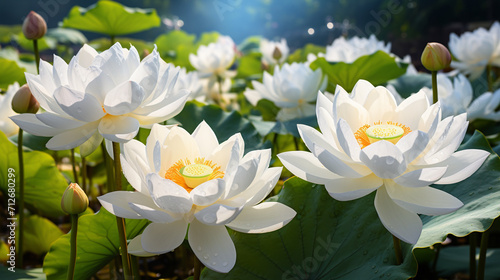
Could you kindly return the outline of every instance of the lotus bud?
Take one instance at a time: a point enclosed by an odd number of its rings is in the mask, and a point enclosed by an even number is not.
[[[441,70],[446,68],[450,65],[451,61],[451,55],[447,48],[443,45],[439,43],[434,42],[432,43],[428,43],[425,48],[423,52],[421,57],[421,61],[424,67],[430,71],[436,71]]]
[[[47,26],[45,20],[37,13],[33,11],[31,11],[25,19],[23,23],[22,30],[25,37],[30,40],[35,40],[39,39],[43,37],[47,31]]]
[[[19,89],[15,94],[12,100],[12,108],[15,112],[20,114],[27,113],[36,113],[39,109],[40,105],[36,99],[32,94],[27,84],[26,84],[19,88]]]
[[[282,53],[278,47],[275,47],[274,51],[273,52],[273,58],[277,61],[279,61],[281,59],[282,55]]]
[[[71,183],[67,188],[63,194],[61,202],[61,207],[63,211],[69,214],[79,214],[85,212],[89,204],[88,197],[77,183]]]

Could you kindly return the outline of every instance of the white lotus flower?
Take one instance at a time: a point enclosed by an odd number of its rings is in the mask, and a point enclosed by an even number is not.
[[[179,75],[174,87],[174,92],[182,89],[186,89],[191,92],[189,96],[189,100],[197,99],[203,95],[203,83],[200,81],[198,71],[193,71],[187,72],[185,68],[180,68]]]
[[[141,61],[137,51],[132,45],[129,51],[117,43],[99,55],[92,47],[85,45],[71,61],[68,66],[59,56],[54,56],[54,66],[42,60],[40,66],[40,75],[25,74],[32,93],[46,112],[37,114],[23,114],[12,117],[13,121],[26,131],[35,135],[52,137],[47,143],[47,148],[54,150],[63,150],[77,147],[85,143],[92,151],[103,139],[123,143],[133,138],[137,133],[140,126],[148,126],[169,119],[181,111],[189,94],[187,90],[172,91],[179,70],[172,69],[162,60],[156,50]]]
[[[495,22],[489,30],[480,27],[472,32],[466,32],[459,37],[455,33],[451,33],[450,36],[449,48],[453,56],[459,61],[452,61],[451,66],[457,69],[464,74],[469,75],[471,79],[476,79],[483,73],[487,65],[500,66],[500,22]]]
[[[297,213],[287,206],[276,202],[264,202],[259,204],[271,191],[280,177],[281,171],[280,167],[268,168],[271,157],[271,150],[256,150],[243,155],[244,143],[240,134],[234,135],[220,145],[211,128],[203,121],[191,135],[180,127],[169,128],[158,125],[154,125],[145,145],[135,140],[125,143],[121,158],[124,175],[137,192],[118,191],[109,193],[98,198],[103,207],[115,215],[123,218],[140,219],[147,219],[151,221],[142,234],[131,241],[132,247],[130,253],[145,254],[162,254],[173,250],[182,244],[187,233],[189,243],[196,256],[204,265],[213,270],[225,273],[232,269],[236,260],[236,252],[235,247],[227,231],[226,226],[234,230],[247,233],[262,233],[276,230],[287,224]]]
[[[252,80],[253,90],[247,89],[244,93],[245,96],[252,105],[256,106],[259,100],[263,99],[267,99],[274,102],[276,106],[281,108],[277,116],[277,120],[284,121],[314,115],[315,109],[315,105],[310,103],[315,101],[319,90],[323,91],[326,87],[327,83],[327,79],[323,77],[321,69],[311,70],[307,64],[303,63],[297,63],[287,64],[285,63],[281,69],[276,65],[273,76],[264,71],[263,84]]]
[[[289,54],[289,48],[287,44],[286,39],[281,39],[281,41],[270,41],[264,38],[260,43],[260,51],[262,54],[262,59],[264,63],[268,65],[272,65],[281,64],[285,62]]]
[[[197,49],[197,54],[189,54],[189,60],[192,66],[197,69],[201,77],[230,77],[234,76],[234,71],[230,71],[228,70],[234,62],[235,56],[235,45],[231,38],[227,36],[219,36],[218,41],[210,44],[206,46],[202,45]]]
[[[484,93],[472,101],[473,95],[473,90],[469,81],[465,76],[460,74],[456,76],[452,82],[447,75],[438,73],[437,77],[438,89],[438,97],[442,111],[442,117],[455,116],[463,113],[467,113],[467,120],[472,121],[479,119],[491,120],[496,121],[500,121],[500,111],[495,111],[500,104],[500,90],[495,91],[494,93],[488,92]],[[394,95],[399,104],[403,100],[392,85],[387,87]],[[426,94],[430,104],[432,102],[432,90],[426,87],[422,89]]]
[[[464,137],[468,124],[465,114],[441,120],[439,103],[430,106],[427,97],[422,91],[409,97],[397,106],[392,94],[384,87],[373,87],[369,82],[360,80],[355,86],[351,95],[338,86],[333,103],[320,93],[318,97],[316,113],[321,133],[309,126],[298,125],[299,132],[310,152],[298,151],[282,153],[278,155],[285,167],[298,177],[311,182],[325,185],[326,189],[333,198],[342,201],[357,199],[376,191],[375,200],[375,208],[382,223],[394,236],[408,243],[415,244],[419,238],[422,228],[422,223],[418,214],[439,215],[452,212],[464,205],[458,199],[430,185],[435,184],[452,184],[466,179],[478,169],[490,153],[483,150],[471,149],[455,152]]]
[[[13,111],[11,103],[13,98],[15,94],[20,88],[19,84],[16,82],[13,84],[8,86],[6,93],[0,95],[0,130],[8,137],[18,134],[19,127],[8,117],[10,117],[18,114]]]
[[[376,37],[372,34],[369,38],[362,38],[355,36],[349,39],[345,39],[344,37],[340,37],[334,40],[331,45],[326,47],[326,54],[324,54],[325,59],[330,62],[339,62],[352,63],[360,57],[365,55],[369,55],[381,50],[389,54],[391,50],[391,43],[386,44],[382,41],[378,41]]]

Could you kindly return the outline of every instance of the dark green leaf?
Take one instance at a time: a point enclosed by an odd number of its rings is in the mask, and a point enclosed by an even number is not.
[[[126,7],[117,2],[102,0],[86,8],[76,6],[72,8],[68,16],[63,21],[63,27],[76,29],[104,34],[111,36],[115,36],[134,33],[146,30],[160,25],[160,19],[154,9],[143,9]]]
[[[245,78],[252,77],[250,78],[255,79],[258,74],[260,78],[261,77],[263,70],[261,60],[261,54],[257,53],[251,53],[240,58],[239,63],[237,70],[237,78]]]
[[[287,60],[289,63],[296,62],[303,62],[307,61],[307,58],[308,54],[313,54],[324,53],[325,51],[325,47],[319,46],[312,44],[308,44],[303,48],[298,49],[289,56]]]
[[[0,266],[0,278],[3,280],[45,280],[46,278],[45,274],[43,273],[42,268],[38,268],[26,270],[15,268],[15,272],[10,271],[9,272],[8,267],[2,266]]]
[[[108,212],[103,207],[97,214],[80,216],[78,223],[77,248],[77,259],[75,271],[75,279],[88,279],[113,259],[119,255],[119,241],[116,221],[116,217]],[[49,280],[54,279],[65,279],[67,270],[70,253],[70,234],[68,233],[54,242],[44,260],[43,270]],[[148,224],[147,220],[130,220],[126,219],[126,234],[128,239],[131,239],[138,235]]]
[[[349,202],[339,202],[330,197],[323,186],[311,184],[295,177],[285,182],[284,188],[278,196],[278,201],[297,210],[297,215],[288,225],[277,231],[264,234],[246,234],[235,232],[232,237],[236,245],[237,259],[235,267],[227,274],[221,274],[205,269],[202,274],[203,279],[379,279],[407,279],[416,273],[417,264],[411,253],[411,246],[403,243],[404,263],[396,267],[391,235],[381,224],[373,206],[374,194]]]
[[[7,91],[8,86],[16,82],[17,82],[21,85],[26,84],[25,73],[26,68],[20,67],[16,61],[11,60],[1,57],[0,58],[0,88]]]
[[[380,85],[392,79],[397,78],[405,73],[407,65],[401,65],[395,61],[395,58],[382,51],[378,51],[373,54],[362,56],[352,63],[348,64],[343,62],[333,63],[328,62],[325,58],[321,57],[317,58],[310,66],[314,70],[320,67],[325,75],[326,74],[328,78],[328,84],[327,91],[331,92],[335,92],[336,85],[342,86],[347,92],[351,92],[354,86],[358,80],[363,79],[368,81],[375,85]]]
[[[87,38],[80,31],[72,29],[62,28],[54,28],[48,30],[46,36],[55,39],[58,43],[65,44],[83,45],[83,44],[87,43]]]
[[[420,73],[415,75],[404,75],[396,79],[389,82],[389,84],[393,85],[396,90],[401,96],[401,97],[405,98],[409,97],[412,93],[416,93],[424,87],[432,88],[431,75],[424,73]]]
[[[46,217],[57,217],[65,214],[60,207],[60,202],[63,194],[68,185],[63,175],[58,170],[52,157],[44,152],[36,151],[24,152],[25,183],[24,198],[27,208]],[[0,175],[0,190],[6,195],[8,186],[7,173],[8,168],[12,168],[16,171],[11,173],[16,174],[16,190],[19,183],[19,171],[17,150],[17,146],[10,142],[3,133],[0,133],[0,170],[4,170]],[[21,199],[17,196],[16,199]]]

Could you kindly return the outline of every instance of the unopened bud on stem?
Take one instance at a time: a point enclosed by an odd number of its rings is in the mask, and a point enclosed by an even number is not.
[[[421,61],[424,67],[430,71],[438,71],[446,68],[450,65],[451,61],[451,55],[447,48],[443,45],[439,43],[434,42],[432,43],[428,43],[425,48],[423,52],[421,57]]]
[[[12,108],[15,112],[20,114],[27,113],[36,113],[39,109],[40,105],[36,99],[32,94],[27,84],[26,84],[19,88],[19,89],[14,96],[12,100]]]
[[[89,204],[88,197],[80,187],[77,183],[71,183],[67,188],[63,194],[61,202],[61,207],[63,211],[69,214],[79,214],[85,212]]]
[[[30,40],[35,40],[39,39],[43,37],[47,31],[47,26],[45,20],[37,13],[33,11],[31,11],[25,19],[23,23],[22,30],[25,37]]]

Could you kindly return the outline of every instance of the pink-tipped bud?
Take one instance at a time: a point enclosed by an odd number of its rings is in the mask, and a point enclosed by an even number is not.
[[[447,48],[443,45],[439,43],[433,42],[427,44],[423,52],[421,57],[421,61],[424,67],[430,71],[436,71],[441,70],[446,68],[450,65],[451,61],[451,55]]]
[[[43,37],[47,31],[47,26],[45,20],[37,13],[33,11],[31,11],[25,19],[23,23],[22,30],[24,35],[27,39],[34,40],[39,39]]]
[[[67,188],[63,194],[61,201],[61,207],[63,211],[69,214],[79,214],[85,212],[89,204],[88,197],[78,184],[72,182]]]
[[[15,94],[13,97],[12,102],[12,108],[15,112],[20,114],[27,113],[36,113],[39,109],[40,105],[36,99],[32,94],[27,84],[26,84],[19,88],[19,89]]]

